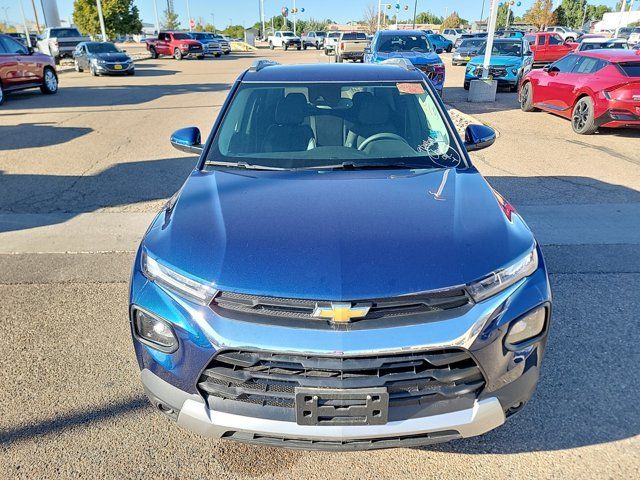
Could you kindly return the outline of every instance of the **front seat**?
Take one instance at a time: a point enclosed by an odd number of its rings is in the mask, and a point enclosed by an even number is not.
[[[355,111],[355,118],[348,130],[345,146],[353,148],[358,148],[363,141],[374,134],[381,133],[397,133],[397,129],[391,121],[391,110],[385,101],[376,100],[372,94],[367,92],[358,92],[353,97],[353,107]]]
[[[310,126],[303,124],[304,119],[307,111],[307,104],[306,97],[300,93],[290,93],[284,99],[280,100],[275,109],[275,123],[268,128],[265,138],[264,145],[264,151],[269,152],[283,152],[302,151],[310,149],[315,146],[315,141],[314,134]]]

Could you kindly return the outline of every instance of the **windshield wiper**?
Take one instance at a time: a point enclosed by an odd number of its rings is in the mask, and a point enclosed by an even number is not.
[[[213,161],[209,160],[205,162],[205,166],[218,166],[234,168],[243,168],[251,170],[275,170],[279,171],[290,170],[289,168],[267,166],[263,165],[251,164],[243,161],[239,162],[229,162]]]
[[[360,163],[349,161],[333,165],[322,165],[302,168],[305,170],[322,170],[326,169],[337,170],[342,169],[346,170],[365,169],[388,169],[393,168],[416,169],[424,169],[439,168],[423,164],[408,164],[404,162],[374,163]]]

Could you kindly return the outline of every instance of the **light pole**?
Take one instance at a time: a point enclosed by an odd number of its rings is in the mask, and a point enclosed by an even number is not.
[[[264,10],[264,0],[259,0],[260,10],[260,15],[262,27],[262,35],[263,41],[266,37],[265,23]]]
[[[482,79],[487,80],[489,76],[489,69],[492,49],[494,40],[496,23],[498,7],[498,0],[490,0],[490,14],[488,28],[488,33],[484,57]]]
[[[381,16],[381,0],[378,0],[378,4],[377,21],[377,30],[375,31],[379,31],[380,30]]]
[[[296,0],[293,0],[293,29],[294,35],[297,35],[296,29],[297,25],[297,17],[296,4]]]
[[[36,30],[39,35],[41,32],[37,9],[36,10],[35,0],[31,0],[32,6],[34,13],[35,20],[36,26]]]
[[[415,0],[414,3],[413,21],[413,28],[415,31],[416,27],[416,18],[417,4],[417,0]]]
[[[27,26],[27,22],[24,10],[22,3],[22,0],[18,0],[22,17],[24,29],[26,37],[28,47],[31,48],[32,46],[28,28]]]
[[[157,0],[153,0],[154,5],[155,23],[156,35],[159,34],[160,30],[160,26],[158,13],[157,4]]]
[[[507,15],[506,20],[505,29],[508,29],[510,21],[511,6],[513,2],[511,1],[507,1]]]
[[[187,12],[188,18],[189,30],[190,32],[193,30],[192,27],[192,22],[190,10],[190,4],[189,0],[186,0]]]
[[[107,40],[105,25],[104,20],[102,9],[101,0],[97,0],[97,7],[102,36],[103,42],[106,42]]]
[[[210,14],[212,18],[212,25],[214,32],[212,33],[216,33],[215,22],[215,17],[214,13],[210,13]]]

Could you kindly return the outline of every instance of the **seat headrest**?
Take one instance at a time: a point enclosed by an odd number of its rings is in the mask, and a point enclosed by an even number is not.
[[[384,101],[377,101],[372,94],[366,94],[357,99],[357,104],[355,97],[366,92],[360,92],[354,96],[354,106],[357,106],[357,117],[359,123],[367,125],[380,125],[388,122],[390,114],[389,106]]]
[[[277,104],[275,112],[275,120],[277,124],[284,125],[298,125],[303,122],[307,108],[307,104],[306,97],[301,93],[290,93]]]

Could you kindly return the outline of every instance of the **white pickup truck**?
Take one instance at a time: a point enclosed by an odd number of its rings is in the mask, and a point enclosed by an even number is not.
[[[326,36],[324,42],[324,51],[325,55],[329,55],[335,52],[336,47],[339,40],[341,36],[341,32],[329,32]]]
[[[273,35],[268,37],[269,48],[273,50],[276,47],[280,47],[287,51],[289,47],[294,47],[298,50],[301,50],[302,46],[300,37],[296,36],[293,31],[275,31]]]

